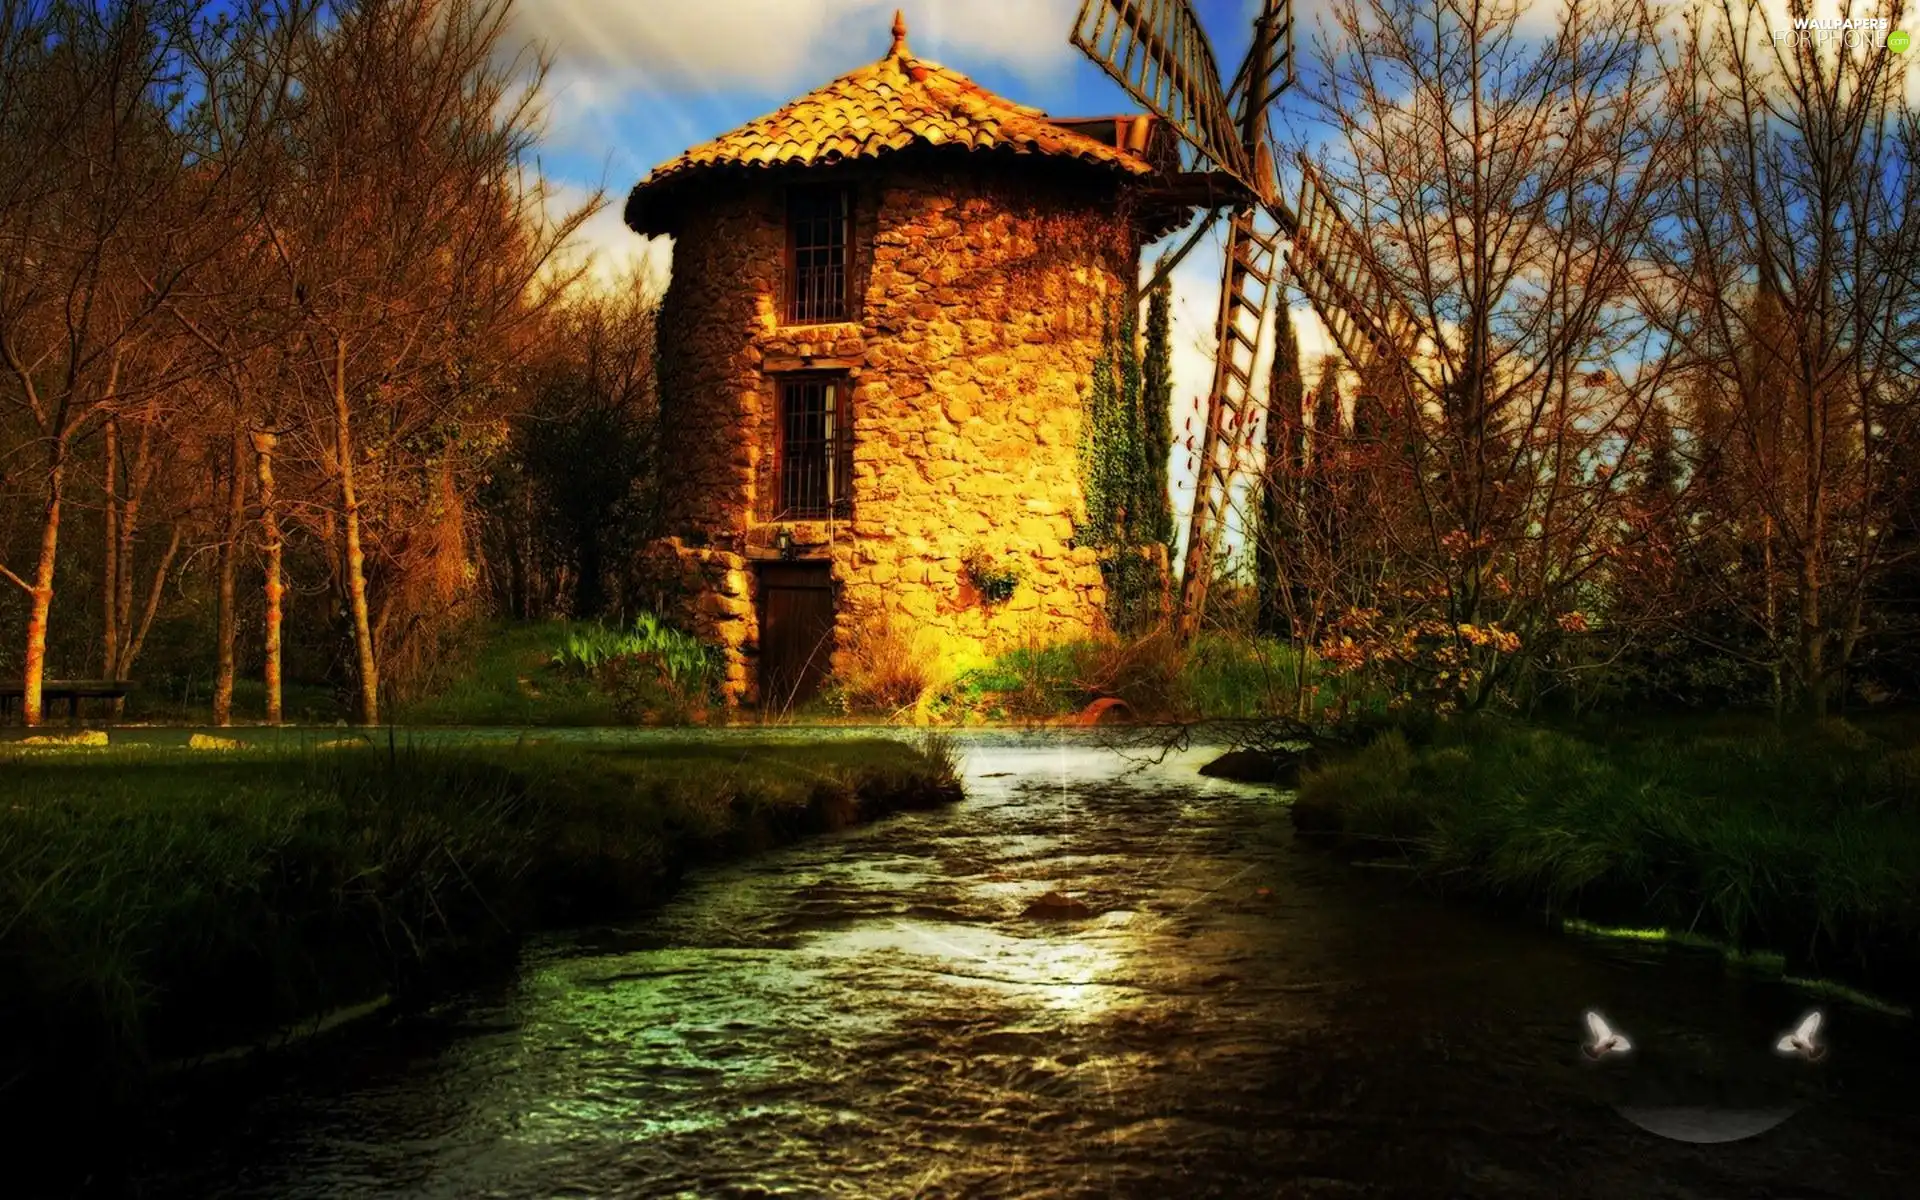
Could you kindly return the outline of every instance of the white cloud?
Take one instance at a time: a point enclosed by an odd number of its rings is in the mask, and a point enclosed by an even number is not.
[[[552,54],[552,67],[542,92],[545,150],[601,159],[611,203],[583,232],[582,249],[593,253],[590,277],[599,284],[618,279],[629,263],[644,252],[651,271],[663,279],[671,248],[664,238],[649,244],[625,229],[619,216],[626,189],[656,165],[639,146],[688,147],[757,114],[756,110],[714,120],[738,104],[714,94],[731,90],[786,96],[797,94],[880,57],[890,43],[894,9],[903,9],[913,52],[969,72],[993,62],[1034,80],[1060,76],[1080,57],[1067,41],[1078,0],[599,0],[523,0],[514,8],[514,42],[536,39]],[[576,188],[559,187],[557,205],[585,196]],[[645,122],[648,137],[635,138],[635,121]]]
[[[556,266],[563,271],[586,267],[581,283],[588,287],[605,289],[625,285],[638,273],[655,295],[663,295],[669,278],[673,246],[670,237],[643,238],[625,225],[622,214],[625,193],[611,193],[606,204],[584,222]],[[585,189],[549,181],[546,185],[546,211],[556,221],[576,211],[589,199],[591,193]]]
[[[883,54],[890,42],[893,11],[903,9],[913,52],[966,71],[968,63],[995,62],[1032,79],[1060,70],[1078,56],[1065,40],[1078,7],[1076,0],[645,0],[639,3],[598,0],[522,0],[515,10],[516,33],[542,41],[555,55],[558,72],[568,79],[595,78],[618,88],[654,90],[664,88],[786,90],[811,88]]]

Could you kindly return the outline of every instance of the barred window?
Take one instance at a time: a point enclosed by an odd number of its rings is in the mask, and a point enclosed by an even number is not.
[[[849,318],[848,291],[850,228],[850,197],[846,189],[809,187],[792,189],[788,197],[788,272],[787,320],[792,323],[819,323],[845,320]]]
[[[852,439],[849,388],[844,378],[807,378],[779,382],[780,409],[775,459],[778,493],[773,519],[782,520],[851,516]]]

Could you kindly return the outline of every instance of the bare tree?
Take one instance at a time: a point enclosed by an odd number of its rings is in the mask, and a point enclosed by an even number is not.
[[[597,616],[620,597],[612,565],[650,534],[656,497],[646,487],[655,477],[655,439],[658,409],[653,357],[657,296],[637,270],[606,292],[579,291],[553,312],[542,352],[530,369],[525,408],[515,421],[511,458],[518,475],[489,497],[498,521],[498,550],[510,576],[506,606],[525,614],[532,596],[545,591],[548,611],[566,610],[581,619]],[[570,596],[560,595],[561,582],[571,582]]]
[[[29,578],[0,564],[0,575],[25,591],[30,599],[25,641],[23,714],[27,724],[38,724],[60,532],[77,442],[98,416],[170,383],[165,378],[132,378],[129,366],[152,361],[139,344],[150,333],[160,304],[197,267],[201,244],[176,222],[186,210],[176,201],[186,179],[173,120],[179,106],[173,57],[187,17],[179,6],[149,3],[86,4],[5,0],[0,11],[0,262],[0,359],[10,379],[4,398],[27,412],[41,446],[41,530]]]
[[[1888,565],[1897,489],[1889,487],[1893,459],[1914,434],[1915,320],[1920,314],[1920,199],[1913,168],[1916,117],[1902,94],[1905,61],[1876,39],[1869,45],[1774,26],[1758,4],[1722,0],[1716,12],[1696,19],[1678,81],[1701,116],[1676,226],[1663,263],[1672,297],[1666,323],[1697,374],[1691,431],[1714,461],[1720,526],[1760,552],[1756,567],[1721,579],[1737,589],[1772,650],[1776,679],[1784,662],[1806,711],[1821,716],[1867,629],[1866,605],[1875,579]]]
[[[265,205],[266,225],[279,263],[281,300],[297,318],[296,353],[290,357],[304,453],[333,480],[339,580],[354,646],[355,713],[363,724],[378,721],[380,682],[373,604],[369,592],[369,490],[400,486],[391,459],[368,460],[363,432],[389,449],[501,386],[501,379],[475,374],[478,364],[495,369],[513,356],[472,353],[482,344],[498,351],[549,299],[542,271],[600,200],[559,223],[542,223],[540,190],[523,177],[535,125],[535,99],[544,61],[504,53],[508,5],[487,0],[360,0],[302,38],[294,66],[301,98],[288,132],[291,167]],[[415,508],[385,523],[397,543],[419,522]],[[453,495],[428,478],[426,500]]]
[[[1671,384],[1671,348],[1641,306],[1648,249],[1681,161],[1682,110],[1666,102],[1653,19],[1641,0],[1573,0],[1544,35],[1522,26],[1523,5],[1475,0],[1338,0],[1333,13],[1338,35],[1321,46],[1326,73],[1313,98],[1338,135],[1323,172],[1359,228],[1375,269],[1417,313],[1424,337],[1361,382],[1375,425],[1385,405],[1395,482],[1404,492],[1408,517],[1385,529],[1388,609],[1351,613],[1342,636],[1375,644],[1401,671],[1470,706],[1485,703],[1532,651],[1552,642],[1608,553],[1618,486],[1605,464],[1636,440],[1649,407]]]

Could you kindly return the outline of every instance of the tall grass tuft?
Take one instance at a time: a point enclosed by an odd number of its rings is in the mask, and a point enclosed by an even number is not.
[[[846,640],[834,679],[834,692],[842,708],[851,713],[875,713],[896,719],[911,714],[921,718],[933,693],[946,682],[942,654],[934,635],[883,613],[874,613],[857,622]]]

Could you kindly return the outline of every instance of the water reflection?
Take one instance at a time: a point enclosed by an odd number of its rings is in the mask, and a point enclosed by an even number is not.
[[[1141,768],[1085,741],[979,738],[969,753],[970,800],[950,811],[912,814],[704,875],[645,923],[555,937],[533,948],[515,981],[473,994],[231,1103],[209,1098],[144,1172],[151,1196],[1079,1196],[1250,1195],[1699,1196],[1797,1188],[1804,1195],[1901,1196],[1917,1140],[1904,1078],[1916,1065],[1904,1025],[1874,1014],[1836,1013],[1831,1095],[1781,1127],[1712,1159],[1635,1129],[1612,1110],[1638,1095],[1677,1105],[1705,1086],[1709,1103],[1736,1105],[1768,1079],[1742,1056],[1805,1008],[1804,997],[1703,964],[1559,939],[1436,906],[1393,877],[1366,878],[1292,845],[1267,793],[1193,775],[1204,749]],[[1649,1047],[1672,1048],[1641,1077],[1583,1070],[1580,1013],[1599,1005]],[[1050,890],[1070,894],[1090,915],[1062,920],[1027,913]]]

